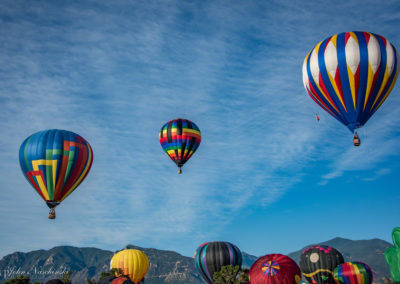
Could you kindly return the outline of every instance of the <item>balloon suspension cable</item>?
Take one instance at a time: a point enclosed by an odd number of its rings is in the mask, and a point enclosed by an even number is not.
[[[182,170],[180,166],[178,172],[180,174],[182,174]]]
[[[56,217],[55,209],[54,208],[50,208],[49,214],[48,218],[51,219],[55,219]]]

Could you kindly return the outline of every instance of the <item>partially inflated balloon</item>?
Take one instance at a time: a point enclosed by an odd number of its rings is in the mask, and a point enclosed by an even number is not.
[[[83,138],[77,134],[69,131],[55,129],[38,132],[30,136],[22,143],[19,153],[19,159],[21,168],[24,175],[28,181],[51,209],[55,208],[59,204],[70,194],[72,193],[88,174],[92,164],[93,158],[93,153],[90,144]]]
[[[109,275],[109,276],[104,277],[100,280],[99,281],[97,284],[111,284],[114,279],[115,279],[117,278],[113,275]]]
[[[299,267],[294,260],[287,256],[279,254],[270,254],[259,258],[252,266],[249,271],[250,281],[251,284],[299,284],[301,280],[301,272]]]
[[[306,90],[310,96],[317,104],[331,115],[349,128],[352,132],[357,128],[362,127],[387,98],[394,86],[399,72],[398,55],[394,46],[386,39],[379,35],[366,32],[347,32],[332,36],[319,43],[309,52],[304,61],[303,68],[303,82]]]
[[[111,260],[111,269],[116,268],[122,269],[123,275],[129,275],[129,278],[136,284],[140,283],[146,274],[149,267],[149,261],[145,253],[139,250],[133,249],[124,249],[113,256]]]
[[[324,245],[313,245],[304,250],[300,258],[300,266],[302,273],[309,283],[323,284],[330,283],[334,283],[333,272],[336,267],[344,262],[342,254],[337,250],[331,247]]]
[[[179,173],[181,173],[181,168],[191,157],[195,152],[199,146],[201,141],[201,134],[199,129],[196,124],[186,119],[177,119],[167,122],[161,129],[159,135],[159,140],[161,145],[163,149],[171,159],[175,162],[179,169]]]
[[[110,281],[110,284],[134,284],[134,282],[132,282],[129,278],[125,277],[120,277],[113,279],[111,283]]]
[[[360,262],[346,262],[336,267],[334,271],[334,278],[336,283],[343,284],[371,284],[373,280],[373,274],[371,268],[367,264]]]
[[[394,246],[392,247],[387,248],[384,253],[385,259],[389,266],[391,275],[394,281],[399,282],[400,282],[400,228],[398,227],[393,229],[392,234],[392,238]]]
[[[62,280],[58,279],[50,279],[52,280],[48,280],[48,281],[44,283],[47,284],[64,284],[64,282]]]
[[[205,281],[210,284],[214,283],[213,278],[214,273],[220,271],[223,266],[232,265],[241,267],[242,263],[242,255],[239,249],[234,245],[228,242],[210,242],[204,244],[197,249],[195,256],[195,265],[197,269],[200,273]]]

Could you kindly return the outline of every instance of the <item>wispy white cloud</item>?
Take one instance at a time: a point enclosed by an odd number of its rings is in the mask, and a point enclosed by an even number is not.
[[[139,1],[127,5],[124,1],[72,4],[56,7],[50,2],[38,3],[22,8],[22,2],[13,1],[13,5],[0,4],[1,31],[5,34],[0,54],[0,128],[2,132],[0,159],[4,161],[0,167],[10,177],[0,180],[0,211],[3,217],[0,224],[8,229],[0,238],[7,246],[0,249],[0,255],[17,249],[28,250],[61,244],[101,246],[116,250],[129,242],[145,246],[153,246],[189,252],[200,242],[218,237],[235,217],[254,203],[267,207],[305,177],[302,171],[310,162],[326,160],[331,170],[322,177],[322,183],[331,180],[354,168],[354,158],[361,162],[357,169],[371,169],[388,155],[398,141],[391,133],[398,121],[393,116],[400,104],[394,99],[390,108],[381,112],[389,115],[371,122],[371,130],[381,138],[367,138],[360,149],[348,148],[343,154],[343,147],[350,134],[340,130],[336,122],[322,114],[322,122],[317,124],[313,115],[316,109],[303,90],[301,79],[301,64],[306,53],[321,38],[337,32],[338,28],[348,29],[348,24],[342,24],[334,29],[329,22],[319,23],[327,15],[322,4],[312,11],[310,4],[296,5],[271,1],[266,8],[264,4],[236,2],[226,6],[219,2],[188,3],[149,1]],[[44,206],[22,177],[17,160],[18,147],[27,135],[46,128],[60,128],[75,131],[87,139],[94,149],[94,164],[88,177],[77,190],[59,207],[57,220],[49,224]],[[177,117],[184,117],[195,121],[202,131],[203,141],[194,158],[185,166],[183,175],[177,175],[173,164],[162,151],[157,139],[159,129],[164,122]],[[344,136],[337,139],[332,133]],[[317,23],[323,27],[314,30]],[[366,154],[373,149],[375,154]],[[25,229],[30,234],[21,234]],[[384,147],[376,149],[382,142]]]
[[[400,154],[400,150],[397,146],[400,142],[398,135],[398,127],[400,120],[397,115],[400,111],[400,100],[396,97],[396,90],[394,90],[393,97],[389,97],[388,100],[368,123],[358,131],[361,137],[362,147],[354,147],[351,143],[351,136],[347,135],[346,139],[349,140],[348,147],[341,152],[337,149],[331,153],[330,160],[331,158],[330,172],[322,176],[323,180],[320,183],[325,184],[330,180],[340,177],[346,172],[350,171],[368,170],[372,170],[372,175],[375,171],[374,177],[363,178],[368,182],[390,172],[383,164],[383,169],[377,168],[381,164],[389,157],[397,156]]]
[[[387,168],[384,168],[377,170],[374,175],[371,176],[363,179],[366,181],[373,181],[377,179],[378,179],[378,178],[391,173],[392,171],[392,170]]]

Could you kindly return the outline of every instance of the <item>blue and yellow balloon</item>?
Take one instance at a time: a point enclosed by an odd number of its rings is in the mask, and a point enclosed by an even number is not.
[[[304,86],[309,95],[318,105],[343,124],[352,132],[364,125],[384,102],[392,90],[396,82],[399,71],[398,54],[394,46],[382,36],[376,34],[356,31],[337,34],[332,36],[317,44],[306,56],[303,66],[303,80]]]
[[[19,151],[19,160],[22,172],[27,180],[40,196],[46,203],[50,209],[49,219],[55,219],[55,214],[54,208],[58,205],[70,194],[74,191],[85,178],[89,172],[93,161],[93,152],[89,143],[83,138],[77,134],[69,131],[53,129],[38,132],[28,137],[22,144]]]

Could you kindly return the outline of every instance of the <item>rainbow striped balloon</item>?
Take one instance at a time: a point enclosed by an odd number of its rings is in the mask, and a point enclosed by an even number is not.
[[[334,273],[334,278],[336,283],[349,284],[371,284],[373,280],[373,274],[371,268],[367,264],[360,262],[347,262],[342,264],[335,268]]]
[[[54,208],[76,189],[79,184],[83,181],[89,172],[93,161],[93,152],[89,143],[79,135],[69,131],[53,129],[38,132],[30,136],[22,143],[19,153],[19,160],[22,171],[27,180],[37,192],[50,208]]]
[[[181,168],[191,157],[195,152],[199,146],[201,141],[201,133],[197,125],[189,120],[185,119],[176,119],[170,121],[163,125],[160,131],[159,136],[159,141],[163,149],[171,159],[175,162],[179,169],[179,173],[181,173]]]
[[[399,72],[398,55],[396,49],[388,40],[381,36],[373,33],[355,31],[343,33],[331,36],[318,44],[309,52],[304,61],[302,74],[304,86],[309,95],[317,104],[331,115],[349,128],[352,132],[357,128],[362,127],[387,98],[394,86]]]

